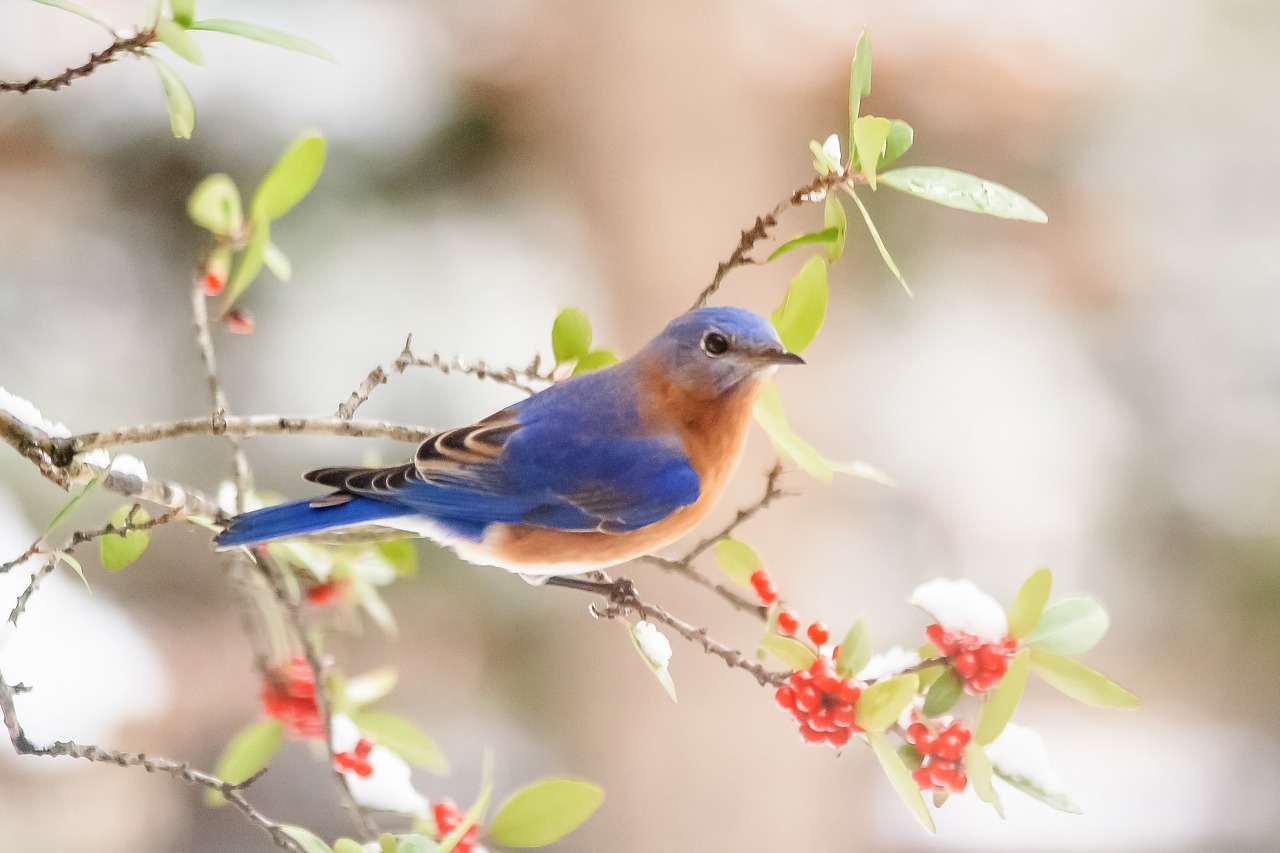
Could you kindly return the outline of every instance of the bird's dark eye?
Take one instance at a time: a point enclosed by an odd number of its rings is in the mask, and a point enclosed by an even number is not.
[[[701,346],[704,352],[711,356],[718,356],[724,353],[728,350],[730,345],[727,337],[721,333],[712,331],[707,333],[702,339]]]

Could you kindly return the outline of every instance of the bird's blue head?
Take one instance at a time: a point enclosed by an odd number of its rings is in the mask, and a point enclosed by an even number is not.
[[[780,365],[805,363],[799,356],[786,351],[772,325],[762,316],[743,308],[715,306],[695,309],[674,319],[645,349],[652,355],[661,359],[669,377],[681,385],[692,388],[706,388],[719,395],[731,393],[748,380],[772,373]]]

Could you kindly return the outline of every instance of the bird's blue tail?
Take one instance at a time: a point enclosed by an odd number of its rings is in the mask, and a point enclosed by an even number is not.
[[[228,527],[215,537],[214,542],[218,548],[229,548],[260,543],[269,540],[318,532],[331,529],[376,521],[404,514],[406,509],[394,505],[360,498],[354,498],[341,504],[313,506],[311,500],[302,500],[268,507],[244,513],[232,519]]]

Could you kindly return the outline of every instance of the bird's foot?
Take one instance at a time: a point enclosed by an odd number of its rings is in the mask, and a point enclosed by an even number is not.
[[[601,573],[594,573],[588,577],[577,577],[563,576],[551,577],[546,580],[546,586],[557,586],[592,593],[607,599],[612,607],[625,607],[637,601],[639,597],[635,585],[629,578],[621,577],[613,581]]]

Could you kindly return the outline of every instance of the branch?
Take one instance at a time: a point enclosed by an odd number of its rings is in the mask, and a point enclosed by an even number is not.
[[[395,360],[375,367],[352,393],[349,398],[338,407],[335,417],[349,421],[361,405],[367,401],[375,389],[388,381],[391,376],[403,374],[409,367],[423,367],[437,370],[445,374],[458,372],[518,389],[527,394],[535,393],[534,382],[549,383],[552,377],[540,373],[541,363],[538,356],[522,372],[510,367],[499,369],[490,368],[483,360],[469,365],[458,357],[446,360],[437,352],[426,358],[417,357],[411,350],[412,338],[410,334],[401,353]]]
[[[212,422],[225,422],[229,411],[228,400],[219,378],[215,352],[209,327],[206,298],[203,281],[195,277],[191,290],[193,318],[196,335],[196,343],[201,355],[213,409]],[[224,434],[231,451],[236,510],[243,513],[245,497],[250,481],[249,465],[238,438],[230,434]]]
[[[298,434],[379,438],[389,438],[399,441],[419,443],[434,434],[432,430],[380,421],[356,421],[330,417],[305,417],[278,415],[261,415],[219,418],[215,415],[117,428],[113,430],[87,433],[67,439],[53,439],[43,448],[56,459],[63,459],[90,450],[142,443],[189,435],[232,435],[240,437],[263,435]]]
[[[83,745],[68,741],[58,741],[47,747],[38,747],[30,741],[19,722],[15,701],[20,685],[12,686],[0,674],[0,709],[9,738],[17,754],[53,757],[65,756],[99,763],[114,764],[122,767],[139,766],[149,772],[160,772],[219,792],[253,823],[263,829],[278,847],[297,853],[306,853],[301,845],[285,832],[283,825],[267,817],[245,798],[243,791],[262,774],[256,775],[240,783],[232,783],[168,758],[104,749],[95,745]]]
[[[90,55],[89,60],[81,65],[68,68],[58,75],[48,78],[35,77],[25,81],[15,82],[0,81],[0,92],[12,91],[24,94],[33,90],[45,90],[54,91],[69,84],[74,80],[87,76],[103,66],[126,54],[140,56],[144,55],[146,50],[158,37],[153,26],[130,37],[117,37],[113,43],[101,51]]]

